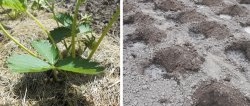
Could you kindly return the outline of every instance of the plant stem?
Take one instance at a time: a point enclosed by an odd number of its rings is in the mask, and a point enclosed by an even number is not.
[[[0,22],[0,27],[5,35],[19,46],[22,47],[20,48],[27,52],[31,55],[35,57],[36,57],[38,56],[34,53],[30,51],[30,50],[20,43],[12,36],[7,32],[1,23]]]
[[[108,24],[104,29],[101,36],[96,44],[97,45],[94,45],[93,49],[88,57],[88,60],[90,60],[93,56],[100,44],[103,39],[108,33],[108,32],[111,28],[114,23],[118,20],[120,13],[120,9],[119,4],[116,10],[116,13],[113,14],[112,18],[109,22]]]
[[[38,25],[48,36],[51,41],[53,46],[58,50],[59,50],[53,38],[50,34],[49,32],[38,19],[34,16],[28,11],[25,12],[38,24]],[[63,58],[61,53],[59,51],[59,56],[61,60]]]
[[[58,76],[58,71],[54,69],[52,70],[53,76],[53,80],[57,82],[59,81],[58,77],[57,74]]]
[[[75,43],[75,38],[77,33],[76,32],[77,24],[77,20],[78,16],[79,8],[82,2],[85,2],[85,0],[77,0],[76,8],[75,8],[73,21],[72,26],[71,36],[72,36],[71,44],[72,48],[71,51],[72,49],[71,53],[73,53],[71,55],[74,59],[76,56],[76,54],[75,47],[76,49],[75,45],[76,41]]]

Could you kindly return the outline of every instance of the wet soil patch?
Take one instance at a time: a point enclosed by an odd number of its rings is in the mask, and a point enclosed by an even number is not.
[[[242,6],[238,5],[234,5],[227,7],[223,9],[218,13],[216,14],[224,14],[229,15],[234,17],[235,16],[241,16],[242,17],[247,15],[248,13],[246,8]]]
[[[186,23],[191,22],[189,23],[196,22],[205,21],[205,20],[207,17],[206,16],[201,14],[202,13],[199,13],[195,10],[188,10],[190,11],[186,11],[179,14],[176,20],[178,22],[182,23]]]
[[[224,25],[218,23],[214,21],[202,21],[204,22],[199,22],[201,23],[191,25],[192,27],[191,26],[190,31],[196,34],[202,34],[206,37],[204,38],[208,38],[212,37],[221,40],[219,39],[223,39],[229,36],[233,36],[230,34],[230,30],[226,27],[228,26]]]
[[[154,1],[155,7],[155,9],[159,9],[163,11],[174,11],[183,10],[184,9],[184,5],[181,1],[175,0],[156,0]]]
[[[148,25],[140,24],[142,25],[138,25],[138,27],[135,31],[135,33],[130,35],[128,40],[130,40],[134,42],[142,42],[146,44],[155,44],[161,42],[162,38],[167,36],[167,34],[165,34],[165,32],[152,25]]]
[[[167,72],[172,73],[176,73],[188,71],[192,71],[196,72],[198,71],[205,60],[202,56],[201,57],[193,47],[181,46],[172,46],[174,47],[170,47],[162,49],[155,53],[154,60],[153,60],[155,64],[158,64],[162,66],[166,69]]]
[[[250,104],[246,99],[242,93],[238,90],[230,86],[228,85],[230,84],[225,84],[217,82],[212,82],[211,84],[203,85],[198,88],[193,95],[194,103],[194,105],[192,106],[249,106]]]

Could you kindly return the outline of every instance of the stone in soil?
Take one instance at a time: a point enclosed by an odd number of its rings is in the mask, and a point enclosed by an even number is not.
[[[136,28],[135,33],[130,36],[129,40],[131,40],[135,42],[142,42],[148,44],[155,44],[161,42],[161,39],[166,36],[168,35],[166,34],[165,33],[165,32],[152,25],[139,24],[137,30]]]
[[[199,55],[195,49],[191,46],[171,46],[173,47],[168,47],[160,50],[156,52],[153,60],[155,64],[157,64],[165,68],[168,72],[172,73],[189,71],[193,71],[197,72],[198,71],[205,60],[202,56]]]
[[[234,17],[235,16],[241,16],[242,17],[247,15],[249,13],[245,10],[248,10],[244,7],[239,5],[233,5],[228,7],[227,7],[221,10],[218,14],[226,14]]]
[[[140,23],[151,24],[155,21],[154,20],[151,16],[147,15],[142,12],[137,12],[132,15],[127,16],[126,14],[124,17],[124,24],[129,24]]]
[[[193,96],[194,102],[193,106],[250,106],[250,104],[246,99],[242,93],[238,90],[230,86],[228,85],[230,84],[225,84],[217,82],[212,82],[211,84],[203,85],[198,88],[194,93]]]
[[[229,36],[233,36],[230,34],[230,30],[229,30],[226,25],[222,25],[214,21],[204,21],[200,22],[201,23],[190,25],[193,27],[189,29],[191,30],[190,31],[197,34],[202,34],[207,38],[208,38],[212,37],[221,40],[219,39],[223,39]]]
[[[184,4],[181,2],[177,0],[156,0],[154,1],[155,9],[159,9],[163,11],[174,11],[183,10],[184,8]]]
[[[201,14],[202,13],[199,13],[195,10],[191,10],[183,12],[178,15],[177,20],[182,23],[194,22],[198,22],[203,21],[206,19],[206,16]]]

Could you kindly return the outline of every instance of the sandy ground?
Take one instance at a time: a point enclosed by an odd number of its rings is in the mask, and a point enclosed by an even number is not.
[[[134,0],[125,0],[124,3],[124,104],[126,106],[250,106],[250,43],[249,44],[250,36],[249,30],[250,22],[250,0]]]
[[[94,55],[93,59],[99,62],[106,67],[104,74],[95,76],[79,75],[70,73],[66,73],[67,79],[65,82],[60,83],[56,83],[48,81],[48,77],[46,73],[28,74],[24,74],[12,73],[7,67],[5,61],[11,54],[16,53],[23,53],[14,43],[5,38],[0,34],[0,105],[11,106],[29,106],[33,105],[38,106],[83,106],[81,105],[92,106],[94,105],[101,106],[105,105],[110,106],[116,106],[120,104],[119,91],[120,87],[119,80],[120,76],[119,53],[119,26],[117,23],[114,28],[110,31],[109,35],[105,38],[96,54]],[[9,20],[6,14],[1,13],[0,17],[0,21],[4,23],[8,27],[8,31],[17,39],[27,47],[32,49],[30,45],[29,45],[32,40],[42,39],[46,38],[45,34],[39,28],[31,19],[24,15],[15,20]],[[98,2],[92,1],[88,1],[86,5],[81,7],[81,13],[85,13],[85,11],[92,14],[94,19],[94,27],[97,33],[97,37],[101,33],[102,27],[106,25],[108,20],[114,12],[116,6],[119,2],[104,0]],[[38,19],[50,30],[57,27],[56,22],[52,18],[52,14],[44,11],[35,11],[34,13],[36,14]],[[71,11],[73,2],[66,4],[57,3],[57,11]]]

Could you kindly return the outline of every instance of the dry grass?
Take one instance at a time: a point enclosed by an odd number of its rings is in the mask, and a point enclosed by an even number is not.
[[[5,63],[7,58],[14,53],[23,53],[13,42],[9,41],[5,41],[0,44],[0,105],[13,105],[17,106],[21,105],[25,106],[36,105],[46,106],[51,105],[92,105],[101,106],[105,105],[110,106],[119,106],[119,94],[120,96],[119,87],[120,89],[119,75],[120,71],[119,67],[119,39],[117,35],[113,35],[111,34],[105,38],[96,54],[94,55],[93,59],[96,61],[101,62],[102,65],[106,66],[105,72],[103,75],[93,76],[79,75],[70,73],[66,73],[68,80],[62,83],[55,83],[48,80],[50,80],[45,73],[27,74],[22,74],[12,73],[7,67]],[[16,38],[26,46],[30,48],[29,44],[32,40],[39,39],[44,39],[45,37],[41,30],[28,18],[24,17],[22,19],[12,20],[3,20],[5,19],[3,15],[1,15],[0,18],[4,23],[12,28],[10,31]],[[56,27],[56,23],[49,18],[53,16],[51,14],[42,12],[43,16],[38,17],[45,26],[49,29]]]

